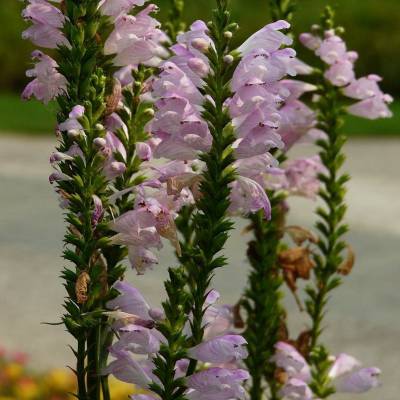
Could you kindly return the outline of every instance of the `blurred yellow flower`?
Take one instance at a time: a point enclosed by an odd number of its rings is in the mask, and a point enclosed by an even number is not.
[[[15,389],[16,398],[19,400],[34,400],[38,399],[40,395],[40,391],[39,386],[36,382],[31,379],[27,378],[25,378],[18,382]]]
[[[22,375],[23,371],[23,366],[20,365],[20,364],[12,362],[4,367],[3,372],[5,378],[13,381],[17,379]]]

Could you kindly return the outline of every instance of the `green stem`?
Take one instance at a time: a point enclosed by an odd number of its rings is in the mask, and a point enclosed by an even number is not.
[[[277,394],[278,388],[275,377],[276,366],[270,360],[274,353],[274,347],[278,339],[278,335],[283,317],[283,311],[280,303],[282,278],[277,265],[277,257],[280,240],[282,236],[282,223],[283,213],[281,205],[282,198],[274,193],[268,193],[271,201],[272,212],[270,221],[266,221],[262,211],[250,217],[252,230],[254,234],[254,238],[249,244],[247,253],[251,268],[248,279],[247,289],[241,302],[247,312],[246,328],[244,335],[248,343],[249,355],[245,362],[252,378],[249,391],[251,400],[260,400],[264,395],[264,378],[269,388],[270,400],[279,398]]]
[[[88,341],[88,356],[87,373],[87,377],[88,399],[93,400],[100,400],[101,386],[102,388],[101,380],[100,363],[101,341],[101,325],[100,325],[92,329],[88,336],[87,343]]]
[[[218,254],[223,248],[228,237],[228,233],[232,228],[233,224],[227,217],[230,191],[229,184],[234,181],[235,175],[231,165],[234,161],[231,146],[235,139],[233,128],[229,125],[230,119],[224,104],[230,93],[228,87],[231,66],[226,63],[224,58],[229,51],[229,40],[224,34],[230,24],[230,16],[228,10],[227,1],[217,1],[217,8],[214,12],[214,19],[210,25],[210,34],[215,45],[215,51],[212,47],[208,51],[212,72],[207,78],[204,92],[212,98],[214,102],[206,101],[204,117],[208,123],[213,139],[212,147],[208,153],[201,156],[206,165],[206,169],[200,188],[201,196],[197,203],[197,211],[193,216],[193,229],[194,235],[193,246],[189,248],[188,254],[183,253],[181,261],[186,268],[188,277],[188,282],[192,296],[192,311],[193,317],[191,325],[192,331],[191,345],[196,345],[202,341],[204,333],[203,321],[205,302],[214,270],[227,264],[225,258]],[[196,362],[191,360],[190,371],[194,371],[196,367]]]
[[[77,395],[79,400],[86,400],[87,398],[86,384],[85,365],[86,343],[85,337],[78,339],[77,358],[77,365],[76,369],[77,377],[78,391]]]

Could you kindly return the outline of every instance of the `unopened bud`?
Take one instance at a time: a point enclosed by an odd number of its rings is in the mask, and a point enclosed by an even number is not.
[[[93,140],[93,142],[94,146],[100,149],[105,147],[106,145],[106,140],[104,138],[98,137]]]
[[[227,30],[232,31],[236,31],[239,27],[240,26],[236,23],[232,23],[228,25]]]
[[[231,55],[225,55],[223,59],[226,64],[230,64],[234,61],[234,57]]]
[[[95,129],[101,131],[102,131],[106,128],[103,127],[105,126],[100,123],[98,123],[95,125]]]
[[[69,138],[74,139],[78,138],[84,135],[84,132],[82,130],[74,129],[70,129],[72,130],[68,130],[67,134]]]
[[[153,117],[155,113],[153,108],[150,107],[145,110],[144,111],[145,114],[151,117]]]
[[[224,37],[227,39],[231,39],[233,37],[233,33],[230,31],[225,31],[224,33]]]
[[[343,35],[345,32],[345,28],[341,26],[340,26],[335,29],[337,30],[335,30],[337,35]]]
[[[191,43],[192,46],[196,49],[202,52],[206,52],[207,51],[209,47],[209,43],[206,39],[200,38],[195,38]]]

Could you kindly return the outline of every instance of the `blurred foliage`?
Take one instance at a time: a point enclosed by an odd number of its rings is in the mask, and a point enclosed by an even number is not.
[[[67,369],[55,369],[42,373],[32,372],[27,365],[28,358],[25,354],[18,352],[10,352],[0,347],[0,400],[73,400],[76,398],[71,393],[75,391],[75,378],[71,370]],[[135,393],[135,386],[115,380],[115,378],[110,378],[110,388],[113,400],[126,400],[128,396]]]
[[[338,20],[347,30],[346,39],[350,49],[358,51],[360,56],[357,66],[358,73],[362,75],[374,72],[384,77],[383,89],[393,94],[400,94],[400,81],[397,74],[400,69],[400,58],[397,50],[400,46],[400,31],[397,26],[400,13],[400,0],[297,0],[298,5],[294,17],[294,27],[296,34],[308,30],[311,24],[318,23],[321,11],[325,5],[330,4],[337,7]],[[19,91],[26,81],[24,75],[29,63],[29,54],[32,49],[30,44],[20,39],[21,32],[26,25],[19,16],[24,2],[13,0],[1,0],[0,25],[0,91]],[[235,39],[239,42],[254,31],[270,21],[270,13],[268,7],[269,0],[231,0],[234,17],[242,27]],[[189,23],[195,19],[209,19],[211,10],[216,0],[186,0],[185,18]],[[154,0],[161,8],[160,20],[166,17],[170,0]]]

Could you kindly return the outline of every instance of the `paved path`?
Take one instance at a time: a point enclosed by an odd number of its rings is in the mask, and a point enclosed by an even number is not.
[[[400,353],[400,289],[400,140],[353,140],[347,147],[349,157],[347,168],[353,175],[349,193],[349,222],[352,228],[350,239],[358,255],[357,265],[353,274],[346,280],[346,284],[334,293],[328,320],[328,329],[324,338],[334,351],[347,351],[364,361],[366,365],[376,364],[384,370],[384,385],[380,392],[369,393],[362,399],[398,400]],[[39,322],[57,322],[62,310],[60,306],[64,295],[58,275],[63,262],[60,258],[63,229],[62,215],[57,206],[57,199],[46,179],[50,170],[47,160],[54,144],[53,140],[46,138],[37,139],[0,136],[0,344],[32,354],[35,366],[39,368],[62,365],[73,360],[66,347],[68,339],[62,328],[43,325]],[[240,236],[239,229],[226,248],[232,263],[229,268],[218,272],[215,283],[216,288],[221,291],[225,302],[234,302],[240,294],[245,282],[246,268],[244,260],[246,237]],[[128,279],[137,284],[152,302],[158,302],[166,267],[175,263],[172,254],[166,249],[162,254],[163,264],[142,278],[130,273]],[[293,210],[291,218],[293,223],[310,224],[309,217],[314,204],[301,199],[291,202]],[[306,317],[295,317],[292,322],[293,327],[302,328],[306,323]],[[287,302],[290,309],[296,309],[290,296]]]

